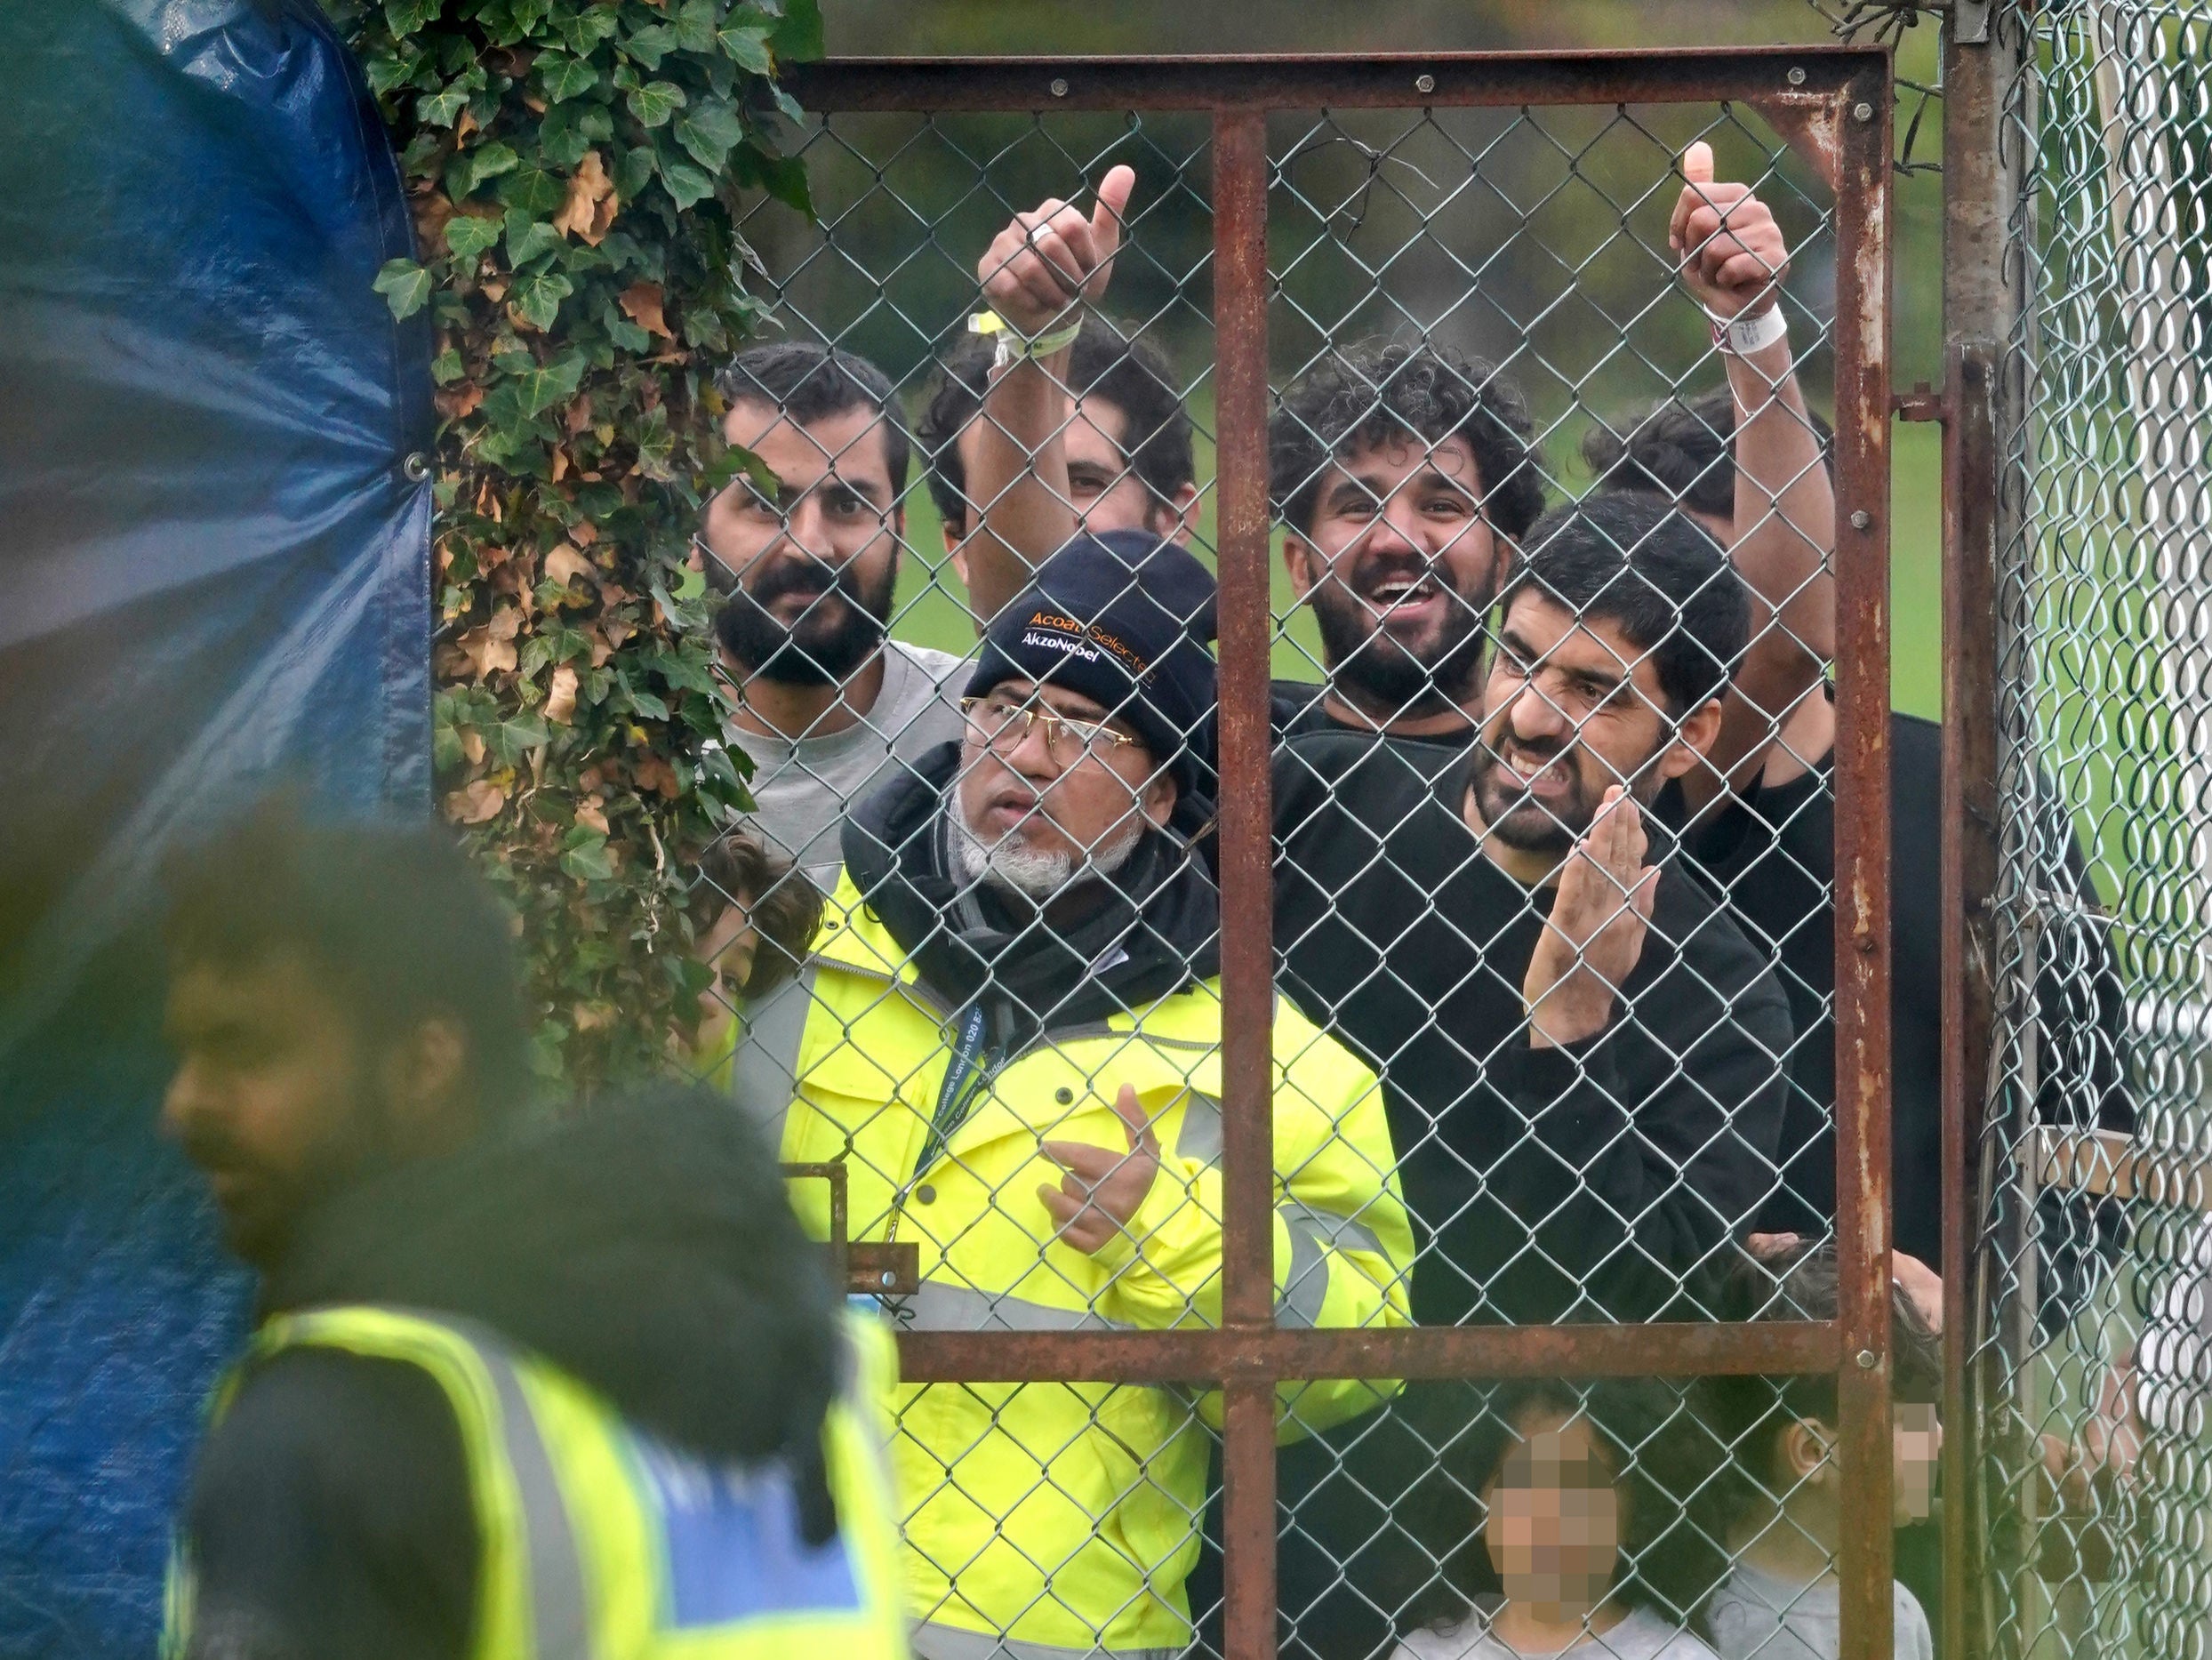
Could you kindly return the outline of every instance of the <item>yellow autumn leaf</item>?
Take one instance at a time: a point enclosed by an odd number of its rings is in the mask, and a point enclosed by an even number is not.
[[[556,724],[567,724],[573,719],[579,688],[579,677],[573,665],[564,664],[555,670],[549,683],[548,697],[542,711],[546,719]]]

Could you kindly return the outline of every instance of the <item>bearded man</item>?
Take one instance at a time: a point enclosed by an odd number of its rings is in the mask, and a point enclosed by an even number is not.
[[[912,450],[888,379],[870,362],[834,348],[786,341],[746,349],[718,376],[727,440],[760,459],[774,483],[742,473],[710,502],[705,518],[701,560],[717,584],[732,589],[716,620],[717,639],[740,702],[727,736],[753,760],[751,826],[824,890],[835,884],[840,827],[850,805],[904,774],[913,758],[960,734],[960,715],[948,682],[964,670],[962,659],[887,637],[906,523],[902,504]]]

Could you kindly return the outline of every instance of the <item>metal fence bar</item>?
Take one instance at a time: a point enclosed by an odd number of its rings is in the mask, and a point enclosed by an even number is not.
[[[1448,1327],[1182,1330],[1161,1332],[934,1332],[901,1335],[902,1376],[908,1381],[1245,1381],[1263,1378],[1593,1376],[1801,1374],[1835,1371],[1841,1358],[1839,1325],[1778,1321],[1745,1325],[1689,1323]]]
[[[2006,205],[2013,197],[2001,142],[2006,89],[2016,69],[2014,30],[2000,25],[1970,43],[1951,29],[1944,44],[1944,262],[1946,381],[1943,396],[1944,801],[1942,980],[1947,1042],[1941,1057],[1944,1191],[1957,1198],[1944,1217],[1944,1358],[1942,1536],[1944,1592],[1938,1637],[1946,1656],[1984,1652],[1979,1585],[1984,1556],[1976,1473],[1982,1452],[1969,1375],[1981,1292],[1976,1245],[1981,1218],[1964,1198],[1972,1191],[1995,1018],[1987,919],[1999,881],[1998,582],[1998,359],[2009,333],[2014,298],[2005,267]]]
[[[1267,1330],[1274,1322],[1272,1067],[1273,947],[1269,656],[1271,636],[1268,478],[1268,151],[1265,114],[1244,108],[1217,113],[1213,129],[1219,549],[1223,1145],[1223,1328],[1233,1333]],[[1230,1653],[1268,1660],[1275,1654],[1275,1430],[1273,1380],[1263,1377],[1230,1385],[1223,1426],[1226,1638]]]
[[[1835,846],[1839,1313],[1846,1359],[1839,1380],[1841,1512],[1846,1517],[1885,1518],[1892,1514],[1889,1223],[1890,1219],[1889,626],[1888,461],[1890,417],[1887,347],[1890,268],[1885,221],[1891,150],[1889,78],[1886,65],[1853,84],[1838,140],[1836,375],[1837,581],[1839,589]],[[1843,1660],[1875,1660],[1892,1652],[1892,1536],[1887,1526],[1845,1527],[1839,1544]]]
[[[1368,55],[1288,54],[1034,58],[896,58],[839,60],[793,68],[784,84],[802,107],[821,112],[1191,111],[1246,109],[1695,102],[1792,96],[1837,101],[1879,62],[1885,78],[1879,101],[1887,103],[1887,53],[1849,46],[1815,44],[1703,50],[1668,48],[1622,52],[1382,53]],[[1801,82],[1783,79],[1791,68],[1805,71]]]

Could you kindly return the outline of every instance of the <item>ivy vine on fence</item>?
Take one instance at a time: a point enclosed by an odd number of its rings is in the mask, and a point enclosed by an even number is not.
[[[807,211],[804,170],[780,148],[781,120],[799,116],[773,78],[780,64],[821,53],[817,0],[333,0],[398,149],[415,219],[419,259],[390,261],[376,282],[399,318],[429,309],[437,334],[436,744],[441,801],[519,914],[529,959],[540,1071],[581,1087],[660,1063],[705,979],[685,958],[686,859],[745,798],[731,754],[717,746],[729,700],[715,674],[703,586],[685,560],[700,504],[745,458],[722,453],[712,371],[760,317],[743,280],[751,258],[730,211],[742,192],[764,191]]]

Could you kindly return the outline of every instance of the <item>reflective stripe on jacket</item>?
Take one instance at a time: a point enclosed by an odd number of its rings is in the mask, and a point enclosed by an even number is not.
[[[918,1243],[922,1286],[903,1311],[915,1330],[1160,1328],[1216,1324],[1221,1304],[1221,988],[1213,979],[1104,1022],[1050,1030],[1012,1056],[982,1057],[947,1090],[967,1012],[944,1006],[845,879],[800,976],[749,1010],[736,1066],[738,1097],[771,1120],[786,1161],[846,1163],[850,1237]],[[902,1387],[894,1449],[919,1654],[1128,1655],[1183,1647],[1190,1637],[1183,1582],[1197,1555],[1215,1400],[1165,1387],[1030,1383]],[[1281,1001],[1273,1022],[1277,1319],[1288,1326],[1396,1326],[1407,1322],[1412,1233],[1396,1188],[1382,1091],[1372,1071]],[[1126,1150],[1128,1138],[1111,1105],[1123,1084],[1134,1086],[1161,1146],[1162,1167],[1125,1236],[1093,1256],[1061,1241],[1038,1190],[1062,1179],[1039,1146],[1047,1138]],[[1285,1387],[1286,1439],[1372,1407],[1397,1385],[1333,1380]],[[799,1179],[791,1191],[803,1221],[818,1238],[829,1232],[827,1184]],[[943,1107],[958,1126],[934,1144],[931,1123]]]
[[[819,1655],[895,1660],[908,1653],[894,1512],[884,1458],[879,1401],[895,1376],[895,1360],[878,1321],[852,1320],[855,1382],[824,1420],[825,1450],[839,1535],[818,1549],[798,1538],[792,1486],[775,1465],[716,1466],[644,1436],[583,1384],[482,1327],[457,1318],[364,1305],[317,1310],[272,1318],[215,1396],[210,1423],[219,1422],[251,1367],[285,1350],[309,1344],[419,1367],[442,1388],[459,1424],[479,1542],[473,1660],[755,1660]],[[164,1655],[188,1654],[194,1601],[189,1540],[180,1539],[172,1562]]]

